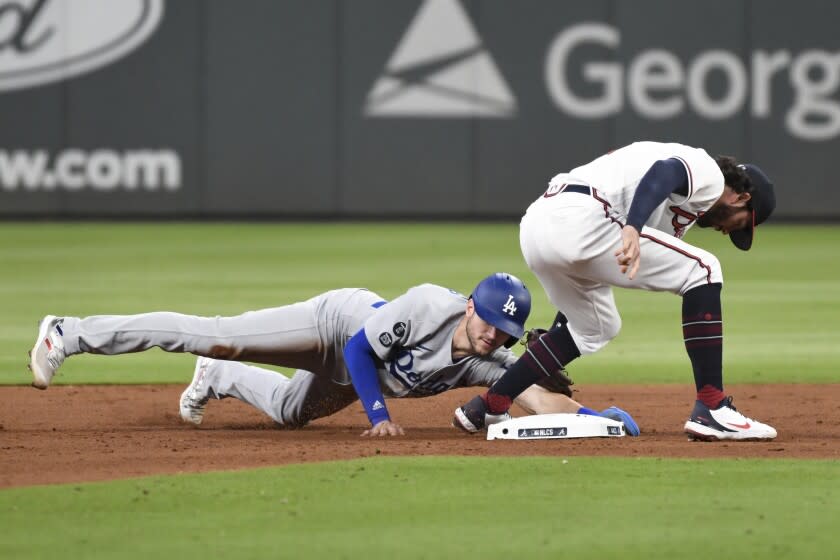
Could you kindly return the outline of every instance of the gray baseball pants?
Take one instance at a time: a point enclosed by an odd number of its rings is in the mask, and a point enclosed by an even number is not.
[[[358,398],[352,385],[342,381],[342,375],[334,375],[335,368],[343,368],[343,357],[335,355],[337,347],[319,327],[317,313],[323,295],[307,301],[286,306],[249,312],[233,317],[201,317],[169,312],[157,312],[124,316],[93,316],[85,318],[65,317],[63,327],[66,356],[82,353],[113,355],[143,351],[155,347],[171,352],[185,352],[221,360],[208,369],[208,387],[217,398],[235,397],[263,411],[280,424],[291,427],[299,427],[317,418],[329,415],[349,405]],[[238,359],[299,369],[291,379],[275,372],[237,363]]]

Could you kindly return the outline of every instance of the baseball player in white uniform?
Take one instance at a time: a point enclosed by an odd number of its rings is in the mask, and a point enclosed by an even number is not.
[[[301,427],[318,418],[333,414],[360,398],[372,425],[363,435],[402,435],[404,429],[390,418],[385,399],[396,397],[427,397],[459,386],[491,386],[517,358],[508,348],[522,335],[531,305],[531,295],[519,278],[501,272],[483,279],[469,297],[433,284],[418,285],[390,302],[365,289],[341,289],[327,292],[300,303],[245,313],[235,317],[200,317],[164,312],[125,316],[98,316],[83,318],[47,316],[42,320],[29,363],[36,388],[46,389],[65,358],[79,353],[122,354],[157,347],[170,352],[188,352],[199,355],[191,382],[180,399],[180,415],[186,423],[201,424],[209,399],[235,397],[256,407],[284,426]],[[568,412],[601,415],[624,422],[629,435],[638,435],[639,429],[629,414],[615,406],[599,412],[584,407],[567,396],[535,386],[522,393],[516,401],[531,413]],[[292,377],[238,362],[242,360],[300,369]],[[504,413],[482,420],[491,423],[508,418]]]
[[[740,250],[750,249],[755,227],[767,219],[775,207],[774,187],[757,166],[740,164],[726,155],[713,159],[704,150],[675,143],[638,142],[601,156],[592,162],[554,177],[543,195],[531,204],[521,222],[520,241],[524,258],[559,312],[554,324],[488,392],[455,411],[455,425],[471,432],[479,427],[485,413],[498,414],[506,410],[512,399],[551,369],[565,366],[579,356],[597,352],[619,333],[621,322],[612,294],[612,286],[674,293],[682,297],[682,322],[685,345],[692,364],[697,392],[696,403],[684,428],[690,438],[708,440],[766,440],[776,438],[776,429],[738,413],[722,386],[722,322],[720,292],[724,279],[717,257],[681,240],[694,223],[726,233]]]

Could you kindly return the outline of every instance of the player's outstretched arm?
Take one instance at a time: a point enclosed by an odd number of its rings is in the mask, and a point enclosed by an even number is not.
[[[404,435],[404,430],[398,425],[391,422],[382,391],[380,387],[376,368],[374,351],[366,337],[364,327],[348,341],[344,351],[345,362],[353,385],[361,401],[369,419],[372,427],[360,435],[365,436]]]
[[[598,411],[585,407],[574,400],[562,394],[554,393],[536,385],[532,385],[516,398],[515,402],[529,414],[573,413],[600,416],[625,423],[627,436],[640,436],[639,426],[628,412],[615,406],[611,406],[604,410]]]
[[[559,393],[551,392],[537,385],[532,385],[517,397],[514,402],[522,408],[529,414],[572,413],[576,413],[584,406],[563,394]]]

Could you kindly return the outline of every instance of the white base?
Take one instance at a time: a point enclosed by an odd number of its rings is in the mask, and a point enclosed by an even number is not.
[[[625,437],[625,429],[624,424],[607,418],[589,415],[573,414],[552,414],[534,415],[516,418],[495,424],[487,427],[487,440],[502,439],[522,440],[527,439],[562,439],[596,437]]]

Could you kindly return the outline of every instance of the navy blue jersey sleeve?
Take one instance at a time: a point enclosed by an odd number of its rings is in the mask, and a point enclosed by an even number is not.
[[[347,343],[344,350],[345,362],[353,385],[362,403],[370,421],[373,426],[384,420],[390,420],[389,414],[385,405],[385,400],[380,386],[376,368],[375,353],[366,336],[364,328],[362,328]]]
[[[656,161],[642,178],[635,192],[628,215],[627,225],[632,226],[640,231],[655,209],[673,193],[677,193],[687,196],[689,178],[684,164],[675,158]]]

